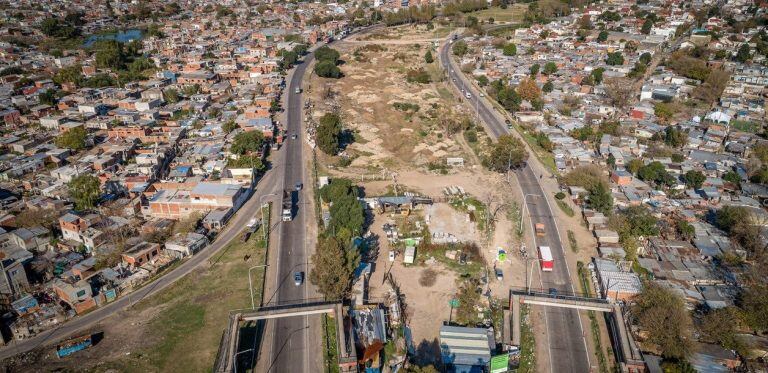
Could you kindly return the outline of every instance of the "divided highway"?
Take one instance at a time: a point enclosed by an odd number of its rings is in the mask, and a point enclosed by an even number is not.
[[[533,233],[533,223],[544,223],[546,233],[544,237],[534,237],[535,245],[550,246],[554,259],[554,271],[547,273],[540,273],[541,282],[530,286],[546,289],[557,289],[560,293],[567,294],[574,292],[558,229],[545,193],[539,182],[541,175],[534,172],[529,164],[539,161],[532,155],[525,167],[515,172],[529,213],[531,224],[530,228]],[[584,331],[578,311],[564,308],[544,308],[549,351],[549,372],[590,372],[590,364]],[[439,51],[439,58],[448,75],[449,79],[469,103],[480,119],[489,135],[495,139],[502,135],[510,133],[503,118],[495,110],[466,79],[456,64],[451,60],[450,53],[452,44],[448,42],[443,45]],[[536,259],[536,247],[527,249],[530,255]],[[544,170],[540,164],[537,170]],[[471,97],[465,97],[468,91]],[[537,262],[533,261],[534,267]]]

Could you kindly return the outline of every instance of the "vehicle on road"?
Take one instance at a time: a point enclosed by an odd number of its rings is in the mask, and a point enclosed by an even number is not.
[[[248,228],[252,228],[257,225],[258,220],[255,217],[250,219],[247,225]]]
[[[539,253],[539,257],[541,265],[541,270],[544,272],[549,272],[553,271],[554,265],[554,260],[551,251],[550,247],[546,246],[539,246],[538,249]]]
[[[393,251],[389,251],[389,253],[388,258],[390,262],[394,262],[395,258],[395,252]]]
[[[69,339],[57,345],[56,349],[56,353],[59,358],[62,358],[70,355],[76,352],[92,347],[93,343],[92,335],[90,334],[88,335],[82,336]]]
[[[295,140],[296,138],[297,140],[297,134],[292,134],[291,139]]]
[[[472,97],[471,93],[467,92],[466,92],[465,96],[467,97],[465,98],[469,98],[468,99]]]
[[[295,185],[296,192],[297,191],[301,191],[302,187],[303,189],[303,184],[301,182],[297,182]]]
[[[543,223],[537,223],[536,222],[535,227],[536,236],[543,237],[545,236],[545,227]]]
[[[299,87],[295,88],[295,92],[296,94],[300,94],[301,93],[301,89],[302,88]]]
[[[553,296],[557,296],[558,294],[558,290],[555,288],[550,288],[549,291],[549,295]]]
[[[294,272],[294,282],[296,286],[300,286],[303,282],[303,272],[298,271],[300,272]]]
[[[282,206],[282,221],[287,222],[292,220],[292,215],[293,203],[292,198],[290,192],[284,191]]]

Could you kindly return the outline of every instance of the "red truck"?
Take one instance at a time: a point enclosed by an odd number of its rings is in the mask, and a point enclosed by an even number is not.
[[[553,271],[554,264],[554,260],[551,251],[550,247],[546,246],[539,246],[538,249],[541,266],[541,270],[545,272],[549,272]]]

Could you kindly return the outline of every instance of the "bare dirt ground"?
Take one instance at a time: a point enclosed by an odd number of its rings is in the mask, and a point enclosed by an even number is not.
[[[353,159],[349,166],[339,167],[340,157],[321,156],[321,163],[345,174],[374,174],[383,170],[395,170],[403,168],[423,167],[431,163],[445,165],[446,157],[464,157],[466,166],[477,165],[478,159],[460,133],[455,134],[446,132],[446,120],[462,120],[469,117],[469,111],[458,104],[449,91],[438,63],[433,39],[434,33],[422,32],[409,26],[404,28],[388,29],[371,34],[356,36],[334,46],[341,54],[343,79],[325,79],[313,75],[306,88],[314,105],[312,117],[316,120],[329,111],[340,111],[345,127],[354,132],[354,140],[341,155]],[[406,76],[410,71],[423,69],[432,82],[424,84],[407,81]],[[424,56],[429,50],[435,62],[426,63]],[[478,143],[485,140],[481,133]]]

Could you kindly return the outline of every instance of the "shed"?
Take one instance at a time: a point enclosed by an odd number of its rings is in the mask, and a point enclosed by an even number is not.
[[[488,329],[451,326],[445,325],[441,327],[439,335],[442,361],[446,366],[448,372],[459,372],[463,373],[474,372],[483,372],[490,362],[491,356],[491,351],[495,346],[495,341],[493,331]]]

